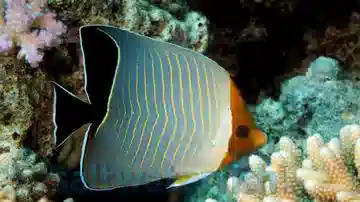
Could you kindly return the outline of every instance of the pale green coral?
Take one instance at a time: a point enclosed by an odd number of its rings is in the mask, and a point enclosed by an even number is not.
[[[49,196],[53,194],[60,179],[57,174],[49,173],[47,166],[34,152],[24,148],[19,148],[7,141],[0,141],[0,191],[3,195],[0,201],[7,199],[10,202],[14,202],[18,201],[25,202],[29,202],[36,201],[45,196]]]
[[[308,136],[317,132],[323,134],[326,141],[337,135],[336,132],[344,125],[356,123],[360,122],[360,105],[359,101],[360,93],[360,85],[353,80],[342,76],[340,70],[337,60],[324,57],[320,57],[312,63],[311,63],[306,75],[300,75],[290,79],[283,83],[279,99],[268,98],[261,102],[256,108],[255,119],[258,126],[266,132],[271,139],[279,138],[283,134],[288,134],[294,139],[304,139]]]

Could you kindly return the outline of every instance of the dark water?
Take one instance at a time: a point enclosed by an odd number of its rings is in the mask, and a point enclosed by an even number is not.
[[[73,198],[76,202],[103,201],[135,201],[133,202],[142,201],[150,201],[148,200],[159,202],[168,201],[170,194],[175,190],[167,190],[166,188],[170,183],[169,181],[165,180],[150,184],[145,186],[141,186],[133,188],[122,188],[116,189],[109,191],[92,191],[85,188],[82,183],[79,176],[79,172],[67,171],[60,171],[61,181],[59,186],[59,190],[54,198],[54,200],[61,202],[67,198]]]
[[[243,157],[232,165],[231,165],[220,171],[214,173],[206,178],[194,183],[181,187],[169,189],[166,189],[174,180],[163,180],[141,186],[128,188],[121,188],[108,191],[93,191],[85,188],[80,179],[80,174],[78,170],[68,170],[60,168],[54,164],[50,165],[50,170],[59,174],[61,179],[58,190],[53,199],[57,202],[62,202],[67,198],[73,198],[77,202],[84,202],[99,201],[104,202],[111,201],[120,201],[143,202],[147,201],[162,202],[177,202],[190,201],[194,197],[201,197],[194,193],[200,191],[200,195],[205,195],[207,192],[214,184],[209,184],[209,178],[215,178],[217,182],[226,185],[226,181],[229,176],[240,176],[249,171],[248,159],[249,155]],[[256,154],[263,158],[269,164],[270,159],[265,155],[258,151],[256,151],[251,154]],[[222,178],[218,176],[223,176]]]

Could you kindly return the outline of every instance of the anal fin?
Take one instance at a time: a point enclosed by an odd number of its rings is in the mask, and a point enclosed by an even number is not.
[[[178,187],[193,183],[202,179],[205,178],[211,174],[211,172],[207,172],[209,173],[203,173],[191,175],[182,176],[180,177],[168,187],[166,188]]]
[[[66,166],[66,168],[70,169],[74,169],[78,168],[80,161],[82,149],[81,145],[85,144],[88,142],[84,142],[84,136],[86,136],[88,132],[89,133],[91,125],[91,123],[87,123],[80,127],[80,128],[73,132],[73,134],[69,136],[69,140],[64,142],[57,152],[56,158],[56,162]]]

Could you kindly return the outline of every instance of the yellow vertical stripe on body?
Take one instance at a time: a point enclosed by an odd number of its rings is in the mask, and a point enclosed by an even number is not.
[[[202,128],[203,133],[205,130],[204,122],[203,111],[203,101],[202,90],[200,81],[201,81],[199,70],[199,66],[195,57],[193,55],[193,59],[195,66],[194,70],[195,69],[196,70],[198,89],[199,99],[198,104],[199,102],[200,116]]]
[[[119,121],[119,120],[117,118],[115,125],[115,132],[118,125]],[[114,134],[117,135],[118,137],[118,134]]]
[[[173,70],[169,53],[165,53],[166,58],[169,65],[170,71],[170,84],[171,102],[172,107],[174,122],[175,120],[173,131],[169,141],[168,142],[167,146],[162,158],[160,168],[163,168],[163,164],[169,148],[175,136],[177,130],[178,122],[176,114],[176,111],[174,99],[174,92],[173,75]]]
[[[202,133],[197,135],[204,135],[205,131],[205,127],[203,113],[203,101],[202,90],[200,81],[201,81],[199,70],[200,67],[199,66],[195,57],[193,56],[192,56],[195,66],[195,67],[197,78],[198,93],[199,99],[198,103],[199,103],[200,114],[200,118],[202,129]],[[187,158],[191,159],[190,162],[193,158],[195,153],[193,153]],[[198,146],[198,142],[195,142],[196,146],[194,147],[197,148]]]
[[[215,97],[216,88],[215,79],[214,72],[214,68],[209,68],[208,70],[210,71],[210,75],[212,82],[211,81],[212,85],[212,87],[214,94],[213,92],[214,96],[213,97],[215,105],[215,109],[218,109],[218,103],[216,95]]]
[[[153,156],[152,162],[150,166],[151,167],[153,166],[155,161],[159,146],[160,146],[161,140],[164,135],[167,128],[168,120],[169,119],[168,115],[166,102],[165,97],[165,89],[164,74],[163,63],[160,54],[154,48],[154,51],[157,55],[159,59],[159,64],[161,73],[162,89],[162,102],[164,109],[165,122],[164,125],[163,129],[159,137],[157,143],[157,147],[156,145],[155,150]]]
[[[135,77],[136,82],[135,87],[136,85],[135,90],[136,102],[138,107],[139,113],[139,115],[137,115],[137,119],[135,123],[132,135],[128,149],[126,152],[127,154],[131,148],[136,132],[138,123],[142,114],[141,106],[139,101],[138,86],[139,68],[139,64],[137,64],[136,67],[136,79]]]
[[[184,106],[184,92],[182,80],[183,80],[182,75],[182,71],[179,76],[180,86],[181,105],[183,118],[184,125],[182,134],[181,135],[180,141],[181,142],[177,143],[177,146],[173,155],[172,158],[171,164],[173,164],[176,158],[176,156],[178,152],[186,133],[188,132],[187,129],[187,121],[188,123],[187,117]],[[191,98],[193,96],[191,87],[190,83],[191,85],[190,71],[188,62],[186,61],[186,66],[187,74],[189,77],[189,88]],[[179,67],[180,69],[180,64],[178,56],[176,55],[177,64]],[[185,56],[182,55],[185,60],[187,59],[185,57]]]
[[[191,161],[192,160],[194,160],[194,158],[190,158],[190,157],[194,157],[197,153],[198,149],[198,146],[200,145],[196,144],[193,149],[193,152],[191,153],[189,158],[192,159],[190,161],[191,166],[192,165],[196,164],[195,165],[199,163],[197,162]],[[201,161],[203,159],[195,159],[195,161],[197,160]],[[197,171],[200,172],[202,171]]]
[[[154,103],[155,107],[155,112],[156,116],[153,127],[152,128],[149,139],[147,144],[146,149],[142,158],[140,167],[142,167],[146,156],[148,152],[148,150],[151,144],[153,136],[153,134],[157,125],[159,117],[159,114],[157,100],[156,82],[155,75],[155,71],[154,58],[150,50],[149,49],[150,59],[151,57],[152,74],[153,92]]]
[[[210,128],[211,127],[212,115],[212,104],[210,96],[210,91],[208,79],[207,75],[208,75],[207,69],[208,69],[204,61],[203,63],[203,67],[205,78],[206,92],[207,95],[206,96],[208,100],[208,125],[209,123],[208,127]],[[210,130],[208,130],[209,135],[215,135],[213,134],[209,134],[214,131]],[[212,140],[211,138],[210,140]]]
[[[195,124],[193,124],[193,129],[191,133],[190,138],[187,143],[184,153],[180,161],[181,161],[182,164],[186,156],[192,142],[194,136],[196,132],[196,120],[194,108],[195,102],[194,97],[194,93],[192,87],[193,86],[192,83],[190,67],[189,63],[186,57],[184,55],[184,59],[185,59],[188,72],[189,89],[190,97],[191,100],[190,103],[192,118],[193,120],[191,121]]]
[[[124,117],[126,117],[126,110],[124,94],[124,88],[125,87],[121,88],[121,101],[124,108]],[[121,129],[124,122],[124,118],[122,118],[120,122],[120,124],[118,130],[118,138],[120,141],[120,136],[122,135],[121,133]],[[118,113],[121,113],[119,109],[119,106],[118,109]],[[125,140],[125,137],[124,138]]]
[[[146,49],[144,49],[144,64],[143,68],[144,82],[144,93],[146,109],[147,114],[146,115],[146,119],[143,125],[139,142],[138,147],[133,158],[132,163],[133,164],[135,160],[142,145],[142,142],[144,134],[145,129],[149,120],[149,115],[150,113],[148,100],[147,91],[147,79],[146,68],[147,70],[146,61]],[[143,163],[140,163],[140,167],[142,164]]]
[[[130,115],[127,125],[125,132],[125,136],[121,146],[121,150],[125,144],[127,135],[128,133],[128,131],[131,121],[132,118],[134,113],[133,109],[133,105],[132,103],[130,89],[131,81],[130,77],[131,79],[131,71],[129,71],[128,74],[128,97],[130,105]]]

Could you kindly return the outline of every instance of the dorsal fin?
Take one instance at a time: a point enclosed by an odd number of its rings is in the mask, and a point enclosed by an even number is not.
[[[114,78],[115,71],[118,64],[119,57],[116,44],[107,34],[93,26],[82,26],[79,31],[80,35],[81,48],[83,56],[84,69],[85,93],[90,103],[96,107],[100,114],[104,115],[106,112],[107,104],[113,82]]]
[[[91,26],[80,27],[80,39],[84,65],[84,79],[85,99],[78,97],[58,84],[53,81],[54,87],[53,122],[55,126],[54,133],[54,140],[57,147],[58,147],[81,126],[86,123],[92,123],[94,129],[100,124],[106,113],[107,109],[107,105],[112,85],[116,67],[117,67],[119,57],[117,53],[117,47],[113,40],[107,34],[96,28]]]

